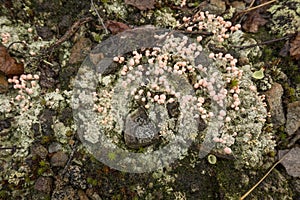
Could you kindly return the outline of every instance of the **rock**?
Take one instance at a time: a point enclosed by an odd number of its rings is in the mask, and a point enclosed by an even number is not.
[[[296,101],[298,102],[295,102],[288,104],[287,109],[286,129],[284,130],[289,134],[287,135],[292,135],[299,129],[300,125],[300,101]]]
[[[271,89],[266,92],[265,93],[266,99],[269,106],[272,119],[272,122],[275,129],[284,124],[285,122],[285,117],[282,105],[282,101],[281,98],[283,94],[283,89],[281,85],[277,83],[274,83]]]
[[[151,122],[147,115],[145,111],[141,109],[137,109],[137,110],[131,113],[126,117],[126,121],[124,135],[124,139],[127,146],[131,148],[137,149],[141,147],[147,146],[154,143],[158,138],[159,137],[158,130],[154,123]]]
[[[200,10],[204,11],[208,11],[213,14],[220,15],[225,12],[226,8],[226,6],[225,1],[221,0],[210,0],[209,2],[207,1],[203,1],[199,6]]]
[[[52,182],[53,182],[52,178],[48,177],[39,177],[36,181],[34,187],[34,189],[40,192],[47,193],[45,194],[50,194],[52,186]]]
[[[246,6],[244,2],[239,1],[235,1],[231,3],[231,6],[235,8],[236,10],[236,12],[240,12],[244,10],[245,10]]]
[[[37,34],[45,40],[51,40],[53,36],[53,32],[49,27],[45,26],[38,26],[36,27],[37,33]]]
[[[57,143],[58,142],[54,142],[50,144],[48,148],[49,153],[52,153],[60,151],[62,148],[61,144]]]
[[[279,152],[279,156],[280,160],[287,152],[287,154],[285,157],[281,162],[281,163],[285,168],[287,172],[290,176],[296,177],[300,177],[300,148],[298,147],[296,147],[290,150],[280,150]]]
[[[80,200],[89,200],[88,196],[86,194],[83,190],[78,190],[78,195]]]
[[[60,151],[56,153],[51,157],[51,165],[55,167],[64,167],[66,164],[68,160],[68,158],[67,154],[61,151]]]
[[[36,155],[43,159],[45,159],[48,154],[48,152],[46,148],[44,146],[40,145],[35,145],[31,147],[31,153],[34,157]]]

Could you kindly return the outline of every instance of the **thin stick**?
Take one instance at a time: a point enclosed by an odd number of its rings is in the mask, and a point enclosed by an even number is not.
[[[93,0],[91,0],[91,5],[93,9],[96,13],[98,17],[98,19],[100,23],[103,27],[105,31],[106,34],[110,34],[109,33],[105,25],[104,24],[103,20],[97,10],[94,4]]]
[[[284,37],[271,40],[265,41],[263,42],[250,45],[242,46],[237,46],[233,45],[232,47],[236,48],[245,49],[254,47],[268,44],[280,41],[289,39],[294,36],[294,35],[295,34]]]
[[[249,6],[250,9],[253,5],[255,1],[256,0],[252,0],[252,1]]]
[[[287,152],[284,156],[273,165],[270,169],[257,183],[247,192],[240,198],[240,200],[244,200],[259,184],[265,179],[278,164],[282,161],[289,152]]]
[[[248,12],[259,8],[272,3],[276,2],[278,0],[272,0],[268,2],[262,4],[248,9],[243,11],[241,11],[241,13]]]
[[[54,44],[49,47],[49,50],[51,50],[55,48],[67,40],[78,30],[80,26],[92,20],[92,17],[85,17],[87,18],[83,18],[78,20],[74,23],[72,25],[61,38],[58,39]]]

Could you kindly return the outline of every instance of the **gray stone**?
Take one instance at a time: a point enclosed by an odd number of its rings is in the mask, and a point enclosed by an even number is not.
[[[48,148],[49,153],[52,153],[60,151],[62,148],[61,144],[57,143],[58,142],[54,142],[50,144]]]
[[[292,135],[299,129],[300,125],[300,101],[296,101],[298,102],[295,102],[288,104],[287,109],[286,129],[284,130],[289,134],[287,135]]]
[[[283,89],[281,85],[277,83],[272,84],[272,88],[266,92],[265,93],[266,98],[270,111],[272,119],[272,122],[275,129],[279,127],[285,123],[285,117],[282,105],[282,100],[281,100],[283,93]]]
[[[280,150],[279,152],[279,156],[280,160],[283,156],[285,156],[281,162],[281,163],[285,168],[287,172],[290,176],[296,177],[300,177],[300,148],[298,147],[296,147],[290,150]]]
[[[225,1],[221,0],[210,0],[209,2],[207,1],[203,1],[199,6],[200,10],[204,11],[208,11],[213,14],[220,15],[225,12],[226,8],[226,6]]]
[[[126,117],[126,121],[124,135],[124,139],[127,146],[131,148],[137,149],[141,147],[147,146],[154,143],[158,139],[159,135],[158,132],[159,132],[155,124],[151,122],[146,113],[143,109],[139,108],[131,113]]]

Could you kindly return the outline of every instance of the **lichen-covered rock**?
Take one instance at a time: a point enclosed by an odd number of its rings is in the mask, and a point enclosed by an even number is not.
[[[284,130],[289,134],[287,135],[292,135],[299,129],[300,125],[300,101],[296,101],[298,102],[294,102],[289,104],[288,103],[287,112],[286,129]]]

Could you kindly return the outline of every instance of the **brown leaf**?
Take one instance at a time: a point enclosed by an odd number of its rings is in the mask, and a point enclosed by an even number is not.
[[[116,34],[124,31],[128,29],[130,29],[130,27],[123,23],[111,20],[107,21],[105,25],[107,28],[108,29],[113,33],[111,34]]]
[[[69,61],[70,64],[75,64],[83,61],[86,56],[87,52],[89,52],[92,44],[90,39],[84,37],[80,37],[76,42],[73,47],[72,47],[70,56]]]
[[[1,71],[7,76],[11,77],[16,75],[16,76],[20,75],[24,73],[24,65],[21,63],[17,63],[17,62],[14,58],[10,56],[5,46],[4,46],[0,44],[0,71]]]
[[[258,10],[254,10],[256,11],[249,12],[248,16],[246,20],[243,24],[243,29],[248,32],[254,33],[258,32],[258,30],[260,26],[264,26],[267,22],[267,20],[263,18],[261,14],[260,14]]]
[[[125,4],[131,5],[138,8],[140,10],[142,10],[153,9],[155,4],[155,0],[125,0]]]
[[[8,89],[8,83],[4,74],[0,72],[0,93],[3,93],[7,91]]]
[[[299,60],[300,58],[300,33],[298,33],[296,37],[290,44],[290,49],[289,51],[291,56],[297,60]]]

